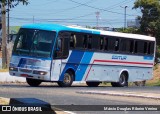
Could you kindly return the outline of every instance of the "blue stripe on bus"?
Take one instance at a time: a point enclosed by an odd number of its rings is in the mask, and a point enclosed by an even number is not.
[[[65,67],[59,79],[59,81],[62,81],[64,78],[64,73],[70,68],[74,70],[76,72],[77,69],[79,65],[84,54],[84,52],[80,51],[72,51],[72,52],[68,60],[68,62],[67,62]]]
[[[85,52],[85,53],[82,59],[77,71],[76,72],[76,76],[75,81],[82,81],[83,77],[90,62],[92,58],[93,54],[93,52]]]
[[[98,31],[84,30],[80,30],[80,32],[85,33],[96,34],[100,35],[100,32]]]
[[[144,56],[144,60],[153,60],[153,56]]]

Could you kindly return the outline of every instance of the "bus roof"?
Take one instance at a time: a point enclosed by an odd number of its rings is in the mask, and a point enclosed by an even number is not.
[[[116,32],[110,31],[98,30],[85,28],[77,26],[69,26],[54,24],[28,24],[30,25],[25,25],[20,28],[24,28],[37,29],[52,31],[63,31],[61,30],[68,31],[79,32],[88,33],[101,35],[116,36],[114,37],[118,36],[117,37],[136,39],[140,39],[152,41],[155,41],[155,38],[153,37],[142,35],[137,34],[125,33]]]

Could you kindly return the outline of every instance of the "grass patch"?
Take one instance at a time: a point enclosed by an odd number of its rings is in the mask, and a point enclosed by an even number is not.
[[[159,66],[160,65],[156,64],[153,69],[153,70],[157,70]]]
[[[112,86],[111,83],[107,82],[103,82],[99,85],[102,86]]]
[[[0,105],[8,105],[10,101],[10,99],[6,98],[1,98],[0,96]]]
[[[158,81],[148,81],[146,84],[146,86],[160,86],[160,80],[156,80]]]

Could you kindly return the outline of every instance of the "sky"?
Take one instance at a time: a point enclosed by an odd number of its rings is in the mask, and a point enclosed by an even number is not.
[[[135,18],[139,15],[141,15],[140,10],[138,10],[132,9],[134,5],[135,0],[29,0],[29,4],[26,6],[25,4],[24,6],[21,4],[11,9],[10,14],[10,26],[20,26],[25,24],[36,23],[53,23],[69,25],[90,26],[97,26],[97,21],[99,27],[108,27],[112,28],[123,27],[124,25],[124,7],[127,6],[126,13],[127,20],[135,20]],[[96,16],[96,12],[99,12],[99,16],[97,18]]]

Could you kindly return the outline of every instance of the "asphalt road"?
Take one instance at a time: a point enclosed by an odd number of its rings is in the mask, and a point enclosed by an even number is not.
[[[57,105],[160,105],[160,100],[151,99],[137,98],[117,96],[100,95],[90,94],[80,94],[76,92],[81,91],[95,90],[110,91],[122,91],[146,92],[160,93],[160,87],[128,87],[120,88],[106,87],[100,86],[102,87],[94,87],[80,86],[76,85],[71,87],[65,88],[58,87],[56,84],[52,84],[52,83],[48,85],[44,85],[44,84],[39,87],[31,87],[26,84],[0,84],[0,97],[15,98],[37,98],[44,101],[48,102],[54,106]],[[154,111],[153,114],[159,114],[160,112],[158,112]],[[126,113],[133,114],[131,113],[135,114],[135,112],[124,112]],[[145,113],[149,114],[152,112],[145,112]],[[137,112],[136,110],[136,113],[143,113],[141,112]],[[109,112],[114,114],[116,112]],[[84,113],[90,113],[88,112],[83,112]],[[78,112],[78,113],[82,113],[82,112]],[[104,112],[102,113],[107,113],[105,112]],[[125,113],[123,112],[122,112],[120,113]]]

